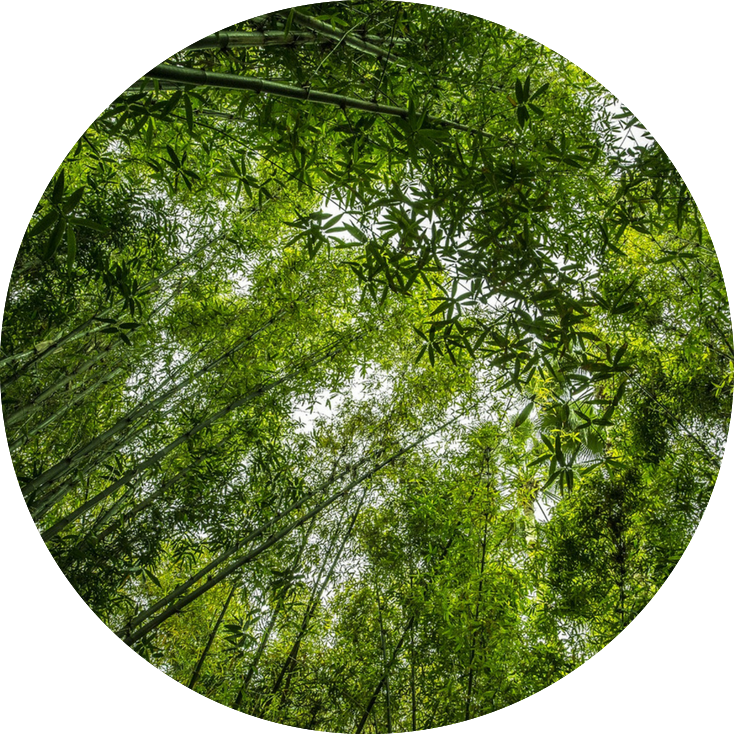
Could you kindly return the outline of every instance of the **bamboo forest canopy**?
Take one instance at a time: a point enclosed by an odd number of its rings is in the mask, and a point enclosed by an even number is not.
[[[392,732],[441,726],[485,714],[527,697],[572,671],[622,631],[663,584],[695,531],[716,479],[731,411],[734,353],[727,299],[714,248],[691,195],[666,155],[632,112],[572,63],[528,38],[481,19],[433,7],[375,0],[306,6],[256,18],[203,38],[157,66],[112,102],[75,145],[40,200],[15,262],[3,323],[0,376],[6,434],[23,496],[53,557],[83,599],[122,640],[177,681],[227,706],[285,724],[333,732]]]

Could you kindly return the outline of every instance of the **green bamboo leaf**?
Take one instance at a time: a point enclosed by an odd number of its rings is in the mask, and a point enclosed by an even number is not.
[[[536,294],[534,298],[535,302],[540,302],[551,299],[563,293],[562,289],[553,287],[555,288],[551,288],[545,289]]]
[[[65,174],[63,168],[57,179],[53,189],[52,196],[52,202],[54,205],[58,205],[62,203],[63,198],[65,182]]]
[[[612,406],[618,406],[626,390],[627,382],[625,378],[620,384],[618,388],[612,401]]]
[[[545,489],[551,486],[562,473],[563,469],[556,469],[550,472],[547,480],[541,489]]]
[[[344,214],[340,213],[332,217],[322,225],[322,230],[325,232],[335,231],[339,231],[339,228],[336,228],[336,226],[340,221],[343,215]]]
[[[407,113],[407,119],[410,126],[410,130],[415,132],[417,123],[417,116],[415,103],[412,97],[409,101]]]
[[[521,412],[516,418],[513,425],[517,428],[524,424],[528,418],[535,404],[532,401],[525,406],[525,407]]]
[[[610,313],[613,315],[620,315],[628,312],[636,308],[638,304],[637,301],[632,301],[612,308]]]
[[[429,340],[427,336],[424,333],[414,326],[412,327],[415,332],[423,341],[428,342]]]
[[[555,438],[554,448],[555,458],[558,464],[562,466],[564,465],[564,454],[562,450],[561,443],[560,435],[557,434]]]
[[[29,232],[29,236],[35,236],[44,232],[59,219],[59,215],[58,211],[52,210],[45,215]]]
[[[539,87],[532,95],[529,99],[531,101],[543,95],[547,91],[549,87],[549,83],[546,82]]]
[[[442,312],[449,309],[452,305],[449,301],[444,301],[437,306],[429,315],[432,316]]]
[[[100,224],[86,218],[70,217],[69,222],[73,224],[105,234],[109,232],[108,228]]]
[[[518,78],[515,81],[515,95],[518,105],[520,105],[525,101],[524,96],[523,82]]]
[[[84,187],[82,186],[75,190],[65,201],[62,206],[62,211],[65,215],[70,213],[80,202],[84,194]]]
[[[152,146],[154,133],[155,129],[154,124],[154,118],[150,117],[147,122],[145,129],[144,136],[145,147],[149,150]]]
[[[67,273],[71,274],[76,257],[77,247],[76,236],[72,226],[68,225],[66,229],[67,249]]]
[[[66,228],[66,219],[60,218],[56,225],[51,236],[42,251],[42,255],[45,260],[49,260],[54,256],[60,245]]]
[[[176,152],[171,145],[166,145],[166,149],[173,165],[174,169],[181,169],[182,164]]]
[[[193,109],[190,97],[188,94],[183,96],[184,107],[185,109],[185,114],[189,135],[193,134],[194,128],[194,122]]]
[[[525,106],[518,106],[516,109],[516,114],[520,127],[523,128],[529,119],[529,114]]]
[[[157,587],[162,589],[163,588],[160,581],[157,576],[154,575],[150,570],[146,569],[143,570],[145,574]]]
[[[539,117],[544,117],[544,113],[543,109],[536,105],[531,103],[528,103],[528,108],[533,111],[534,114]]]
[[[295,9],[291,9],[285,23],[284,30],[284,37],[287,38],[290,32],[292,25],[295,13]]]
[[[626,342],[616,351],[613,361],[613,367],[617,367],[621,361],[622,358],[627,351],[629,346],[630,345]]]
[[[362,230],[348,222],[344,222],[341,226],[359,242],[363,243],[367,242],[367,238]]]

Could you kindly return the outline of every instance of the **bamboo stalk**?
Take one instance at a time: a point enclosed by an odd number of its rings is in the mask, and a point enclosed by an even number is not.
[[[77,338],[80,331],[88,327],[96,320],[108,317],[116,310],[124,305],[124,299],[119,299],[112,304],[88,319],[68,333],[58,338],[41,351],[32,359],[23,365],[12,375],[3,381],[3,385],[7,387],[18,379],[34,364],[56,351],[66,343]],[[147,293],[163,279],[191,260],[206,249],[224,237],[223,232],[210,240],[205,241],[182,258],[157,275],[153,276],[140,287],[139,294],[143,295]],[[18,357],[26,356],[33,352],[28,352]],[[5,360],[13,358],[13,354]],[[106,324],[98,328],[104,328]],[[254,210],[250,215],[254,215]]]
[[[287,309],[283,308],[252,332],[238,340],[235,344],[218,357],[145,404],[134,409],[121,418],[109,428],[70,455],[25,484],[22,489],[25,497],[32,491],[45,485],[71,470],[79,461],[104,443],[165,402],[203,375],[209,372],[238,352],[269,326],[273,324]]]
[[[364,501],[366,492],[363,493],[356,510],[352,513],[352,517],[347,532],[343,534],[341,543],[322,582],[322,575],[326,567],[322,566],[313,588],[296,638],[289,652],[273,687],[271,695],[275,696],[287,675],[288,682],[295,667],[300,646],[308,631],[311,619],[317,607],[320,598],[334,574],[336,567],[348,540],[351,535]],[[286,690],[283,697],[287,694],[288,684],[286,681]],[[331,547],[327,553],[327,558],[330,553]]]
[[[119,339],[112,341],[92,357],[47,387],[40,393],[30,400],[21,408],[9,415],[5,421],[6,428],[16,424],[24,418],[28,417],[39,410],[42,403],[76,378],[88,371],[119,343]],[[127,331],[128,336],[140,329],[143,325],[148,325],[155,316],[159,313],[180,293],[186,281],[182,278],[174,289],[149,315],[146,320],[146,324],[138,323]],[[36,428],[33,433],[39,432]],[[42,425],[48,425],[48,421]]]
[[[277,96],[309,102],[334,106],[344,109],[355,109],[372,113],[408,119],[410,115],[408,108],[393,106],[332,93],[314,90],[309,87],[292,86],[255,77],[251,77],[173,66],[164,64],[156,67],[144,76],[153,79],[190,85],[271,94]],[[492,135],[457,122],[427,115],[424,121],[435,126],[446,127],[492,139]]]
[[[478,596],[473,615],[475,626],[479,618],[479,605],[482,597],[488,535],[488,513],[485,513],[485,517],[482,546],[482,550],[480,568],[480,576],[478,586]],[[473,693],[474,673],[474,669],[473,665],[476,651],[476,627],[472,634],[472,641],[468,669],[468,674],[467,695],[465,703],[465,720],[469,720],[471,703]]]
[[[119,518],[97,532],[93,532],[94,539],[98,542],[107,537],[111,532],[130,520],[151,505],[159,498],[164,495],[166,491],[183,479],[194,469],[198,466],[198,461],[193,461],[172,477],[161,484],[157,489],[150,493],[143,499],[132,507]],[[231,435],[226,437],[218,441],[210,450],[214,450],[231,439]],[[106,516],[97,520],[96,525],[100,525],[109,520],[110,516]]]
[[[368,719],[386,681],[386,676],[394,664],[408,634],[416,623],[418,618],[416,613],[413,613],[408,620],[398,641],[392,653],[388,666],[385,667],[383,674],[373,692],[364,711],[355,731],[355,734],[361,734]],[[445,558],[449,551],[454,541],[454,536],[452,536],[445,545],[440,555],[440,559]],[[427,574],[421,577],[421,582],[424,586],[429,584],[431,579],[431,575]],[[457,415],[452,422],[458,419],[461,416]]]
[[[389,662],[383,666],[383,673],[378,683],[371,696],[355,731],[355,734],[361,734],[367,721],[387,679],[387,675],[397,659],[405,640],[406,636],[415,623],[417,615],[413,614],[409,619],[396,645],[393,649]]]
[[[268,522],[251,532],[244,538],[224,552],[187,580],[183,582],[165,597],[156,602],[152,606],[141,612],[128,622],[125,628],[116,632],[120,637],[125,633],[125,629],[133,628],[180,596],[198,581],[203,578],[247,545],[260,537],[282,519],[298,509],[308,501],[351,473],[354,467],[348,467],[319,485],[313,490],[294,502],[287,508],[278,513]],[[370,457],[366,457],[359,462],[357,466],[361,466],[368,461]]]
[[[300,366],[278,379],[267,383],[263,383],[196,424],[178,437],[140,463],[123,474],[120,478],[76,509],[58,521],[52,526],[42,533],[42,537],[46,543],[51,540],[68,525],[111,495],[118,489],[125,485],[142,471],[159,462],[179,446],[189,440],[192,436],[205,429],[235,410],[242,407],[255,399],[267,393],[296,376],[302,371],[303,366]],[[308,366],[312,367],[327,359],[332,358],[345,349],[344,344],[327,351],[312,362]],[[57,502],[62,498],[56,497]]]
[[[254,31],[237,31],[221,32],[210,35],[188,46],[186,50],[216,49],[221,50],[238,47],[253,47],[307,45],[325,43],[318,35],[312,32],[290,32],[287,36],[283,30],[267,30],[262,32]],[[348,46],[357,41],[364,41],[370,44],[379,44],[385,42],[380,36],[365,34],[360,38],[344,41]],[[398,39],[395,44],[402,45],[403,39]],[[323,39],[328,37],[322,32]],[[359,50],[365,50],[361,46]],[[383,53],[382,48],[379,53]]]
[[[382,607],[379,589],[376,593],[378,606],[378,614],[383,662],[383,671],[386,700],[386,708],[387,730],[388,734],[392,734],[391,707],[389,680],[389,671],[387,658],[385,634],[382,612]]]
[[[366,40],[360,39],[348,32],[340,31],[332,26],[317,19],[297,11],[293,10],[293,19],[298,23],[334,41],[341,42],[355,49],[378,58],[386,58],[390,55],[389,51]]]
[[[124,373],[123,368],[118,368],[104,375],[99,379],[92,383],[87,389],[80,393],[40,423],[9,443],[9,448],[12,452],[28,443],[31,438],[56,421],[73,408],[83,402],[86,398],[95,393],[102,387],[108,384],[117,377]],[[27,499],[30,499],[30,495],[26,495]]]
[[[289,46],[319,43],[317,36],[313,33],[303,32],[291,32],[286,35],[284,31],[244,31],[242,32],[221,32],[207,36],[188,46],[186,50],[214,49],[223,50],[230,48],[239,47]]]
[[[187,686],[189,689],[193,689],[198,679],[201,669],[215,638],[236,589],[236,585],[234,583],[218,617],[214,626],[208,638],[207,642],[198,659],[195,667]]]
[[[244,565],[260,555],[313,517],[342,497],[381,467],[374,469],[328,497],[302,516],[271,536],[253,550],[231,563],[214,575],[209,577],[207,581],[188,594],[176,600],[180,593],[178,589],[149,609],[159,608],[172,601],[167,608],[138,630],[127,634],[123,639],[129,646],[146,635],[170,617],[178,613],[190,603],[238,570]],[[296,508],[291,507],[288,511],[279,514],[275,520],[267,523],[265,527],[250,534],[249,539],[263,535],[266,529],[305,503],[299,501]],[[200,572],[178,588],[189,588],[207,573]],[[222,558],[234,555],[231,550],[216,559],[216,565],[221,565]],[[146,610],[137,617],[148,618],[151,610]],[[117,632],[120,637],[126,632],[122,630]],[[207,568],[211,566],[215,565],[213,561]]]
[[[28,505],[35,521],[38,522],[76,486],[76,482],[82,475],[81,471],[45,492],[47,493],[37,500],[34,494],[28,497]],[[143,427],[142,421],[135,425],[131,425],[129,433],[120,436],[98,456],[84,467],[88,472],[92,469],[101,465],[135,437]],[[93,496],[88,502],[94,502]]]
[[[73,379],[82,375],[96,365],[112,347],[115,342],[111,342],[104,349],[99,351],[91,358],[84,362],[71,372],[66,374],[50,385],[20,408],[9,414],[5,419],[6,430],[26,418],[31,416],[38,411],[43,403],[71,382]]]
[[[258,547],[234,561],[187,595],[175,601],[181,592],[176,590],[147,610],[141,613],[125,627],[117,632],[129,646],[146,635],[171,616],[178,613],[190,603],[276,543],[314,516],[322,511],[365,481],[396,460],[457,420],[462,414],[460,413],[431,431],[422,434],[419,438],[365,472],[341,489],[318,504],[304,515],[273,535]],[[187,589],[237,551],[238,547],[228,551],[178,588]],[[154,609],[159,609],[172,601],[169,607],[135,632],[126,632],[130,629],[152,615]],[[293,505],[284,513],[266,525],[269,526],[282,517],[303,504],[314,495],[312,493]],[[263,534],[255,530],[258,535]]]
[[[238,692],[238,693],[232,708],[238,709],[241,704],[244,693],[248,688],[253,675],[269,641],[270,636],[274,627],[277,617],[283,608],[282,600],[278,600],[274,608],[266,630],[260,641],[255,655],[251,661],[244,681]],[[304,550],[314,526],[316,517],[314,516],[301,544],[299,548],[297,556],[294,563],[294,567],[298,568]]]

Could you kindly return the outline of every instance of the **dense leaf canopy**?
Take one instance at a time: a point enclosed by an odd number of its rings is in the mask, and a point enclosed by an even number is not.
[[[134,650],[192,689],[239,710],[290,725],[343,732],[414,730],[453,723],[504,707],[554,683],[603,647],[637,615],[668,576],[696,528],[716,478],[731,411],[734,356],[726,295],[712,243],[687,188],[665,154],[630,111],[568,60],[503,27],[450,11],[389,1],[320,4],[257,18],[203,39],[155,68],[110,105],[71,151],[41,199],[20,249],[7,298],[0,359],[4,420],[15,467],[28,507],[57,563],[89,606]]]

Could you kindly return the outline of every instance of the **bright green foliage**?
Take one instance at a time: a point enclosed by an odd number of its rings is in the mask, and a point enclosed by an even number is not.
[[[195,44],[156,68],[110,105],[75,146],[50,184],[21,243],[4,317],[0,369],[5,425],[21,488],[44,539],[65,574],[93,610],[135,650],[182,683],[226,705],[285,724],[328,731],[389,732],[442,726],[509,706],[566,675],[623,630],[663,583],[689,542],[715,482],[731,410],[734,355],[726,296],[714,249],[689,192],[664,153],[633,116],[572,63],[506,29],[466,15],[419,5],[374,1],[304,7],[249,21]]]

